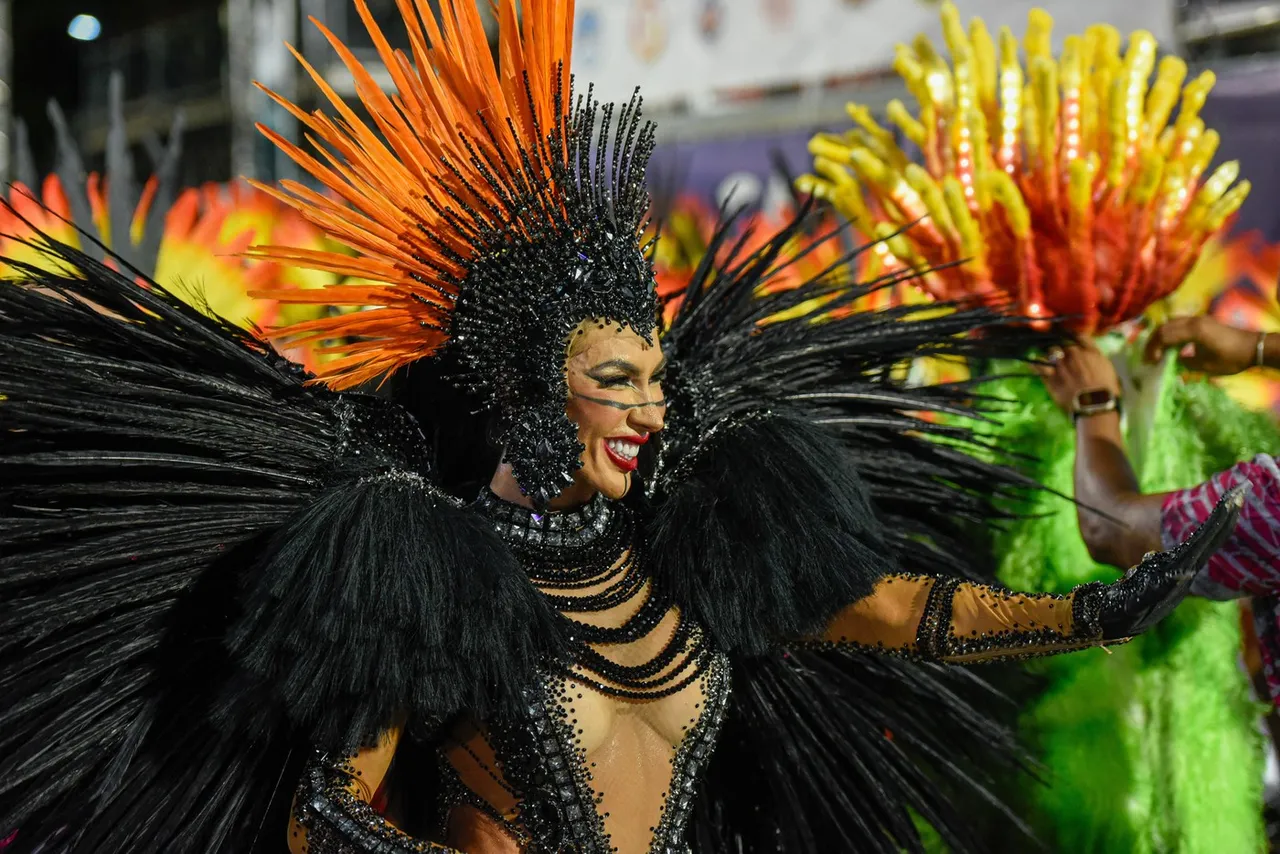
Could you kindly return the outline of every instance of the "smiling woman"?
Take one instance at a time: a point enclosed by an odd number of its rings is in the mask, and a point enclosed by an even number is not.
[[[622,500],[632,487],[632,474],[638,469],[640,448],[664,426],[665,401],[660,387],[667,368],[655,328],[646,339],[630,328],[601,318],[592,318],[580,322],[569,338],[565,368],[569,395],[565,413],[577,428],[577,439],[582,448],[580,466],[573,476],[573,482],[548,504],[551,510],[580,506],[599,493],[612,500]],[[489,488],[499,497],[514,502],[527,501],[509,463],[503,460]]]
[[[662,426],[666,406],[661,387],[665,374],[666,363],[655,329],[648,342],[633,331],[598,319],[580,324],[571,339],[567,369],[570,396],[566,413],[578,426],[578,438],[584,449],[583,463],[574,485],[594,488],[614,500],[622,498],[631,487],[631,473],[637,469],[639,450]]]

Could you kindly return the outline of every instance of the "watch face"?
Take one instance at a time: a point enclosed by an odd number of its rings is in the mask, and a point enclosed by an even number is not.
[[[1112,393],[1105,389],[1095,389],[1081,392],[1077,395],[1076,400],[1077,406],[1083,409],[1103,406],[1111,402],[1113,398]]]

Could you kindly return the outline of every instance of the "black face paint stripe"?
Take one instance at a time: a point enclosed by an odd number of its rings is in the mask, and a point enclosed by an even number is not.
[[[665,398],[655,401],[639,403],[626,403],[579,394],[575,396],[587,401],[601,405],[623,410],[629,410],[646,407],[657,406],[666,406]]]

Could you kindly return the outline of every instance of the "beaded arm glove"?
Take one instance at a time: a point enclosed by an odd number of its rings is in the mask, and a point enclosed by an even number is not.
[[[834,644],[924,660],[961,663],[1052,654],[1090,647],[1103,641],[1095,595],[1085,590],[1083,595],[1022,594],[1000,588],[967,582],[958,578],[895,574],[884,577],[871,595],[845,609],[831,625],[823,638]]]
[[[951,664],[1055,654],[1129,639],[1161,621],[1186,596],[1195,573],[1233,530],[1247,487],[1233,489],[1223,496],[1207,521],[1182,544],[1165,552],[1152,552],[1115,583],[1091,582],[1065,595],[1016,593],[1002,588],[971,583],[958,578],[897,574],[884,576],[872,594],[841,611],[823,634],[824,642]]]
[[[357,781],[359,755],[336,757],[318,751],[306,767],[295,797],[292,835],[305,834],[305,840],[299,847],[291,839],[290,851],[304,850],[309,854],[425,854],[463,854],[455,849],[406,835],[375,810]]]
[[[459,852],[429,841],[417,839],[403,832],[381,814],[374,804],[376,790],[382,785],[402,740],[404,726],[397,726],[365,744],[351,747],[348,751],[329,753],[317,749],[306,764],[295,794],[289,834],[289,851],[293,854],[423,854],[427,852]]]

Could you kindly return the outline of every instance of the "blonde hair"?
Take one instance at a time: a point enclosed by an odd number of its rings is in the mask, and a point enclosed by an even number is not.
[[[581,351],[585,345],[586,337],[585,332],[593,325],[598,326],[605,322],[603,319],[587,318],[580,322],[569,334],[566,350],[566,362],[571,359]]]

